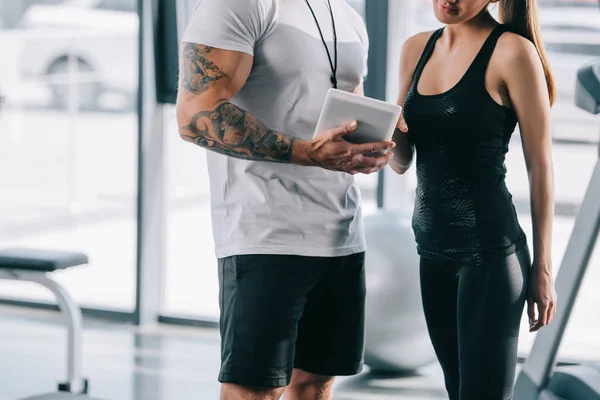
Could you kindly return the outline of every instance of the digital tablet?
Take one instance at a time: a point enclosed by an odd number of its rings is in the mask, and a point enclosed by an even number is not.
[[[391,140],[402,110],[401,106],[362,96],[333,88],[328,91],[322,111],[316,127],[315,136],[319,133],[337,127],[354,120],[358,121],[358,127],[356,131],[345,136],[345,140],[356,144],[386,141]]]

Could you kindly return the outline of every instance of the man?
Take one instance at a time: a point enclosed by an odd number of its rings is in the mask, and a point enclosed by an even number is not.
[[[219,266],[222,354],[219,380],[223,383],[221,399],[279,399],[287,385],[286,398],[290,400],[330,399],[333,376],[357,374],[362,366],[364,319],[364,240],[358,189],[353,174],[377,172],[387,164],[392,154],[374,158],[362,155],[392,148],[393,142],[353,145],[343,139],[355,129],[356,122],[312,137],[327,92],[333,85],[347,91],[361,92],[367,52],[367,35],[361,17],[342,0],[199,0],[183,41],[177,114],[181,137],[208,150],[213,227]]]

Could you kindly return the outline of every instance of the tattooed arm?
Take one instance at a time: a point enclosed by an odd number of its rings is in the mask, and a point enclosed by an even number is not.
[[[237,158],[285,162],[291,162],[294,139],[270,130],[251,115],[228,101],[243,85],[252,66],[252,56],[242,53],[220,51],[207,46],[184,42],[180,71],[180,95],[178,101],[178,114],[180,126],[180,134],[183,139],[211,150]]]
[[[364,154],[394,147],[392,142],[360,145],[350,144],[342,138],[357,128],[351,124],[320,134],[316,139],[310,141],[297,139],[292,136],[271,130],[249,113],[236,106],[229,101],[243,86],[249,75],[253,61],[252,56],[244,53],[217,49],[195,43],[184,43],[180,66],[180,78],[177,105],[177,116],[180,134],[183,139],[212,151],[241,159],[287,163],[315,166],[338,171],[370,173],[379,170],[388,163],[390,155],[374,158],[362,156]]]

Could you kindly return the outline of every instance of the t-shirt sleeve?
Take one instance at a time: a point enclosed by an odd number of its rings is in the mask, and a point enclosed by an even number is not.
[[[269,6],[268,1],[262,0],[198,0],[193,14],[184,33],[183,41],[200,44],[225,50],[238,51],[253,55],[255,44],[259,41],[269,28],[270,24],[268,20],[272,10],[268,10]]]
[[[367,80],[366,79],[368,75],[368,71],[369,51],[369,46],[370,44],[368,35],[365,28],[363,45],[364,49],[364,55],[365,59],[364,66],[363,80]]]
[[[362,16],[351,6],[347,3],[347,9],[352,20],[353,24],[360,39],[360,41],[363,47],[364,57],[364,67],[363,80],[366,80],[368,73],[368,65],[369,43],[369,39],[368,34],[365,23]]]

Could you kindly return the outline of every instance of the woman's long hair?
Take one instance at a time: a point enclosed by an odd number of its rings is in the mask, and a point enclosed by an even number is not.
[[[549,62],[548,57],[543,45],[537,7],[536,0],[500,0],[499,5],[499,12],[500,22],[510,27],[516,33],[530,40],[535,46],[540,57],[544,70],[551,105],[554,103],[556,96],[556,87],[554,77]]]

